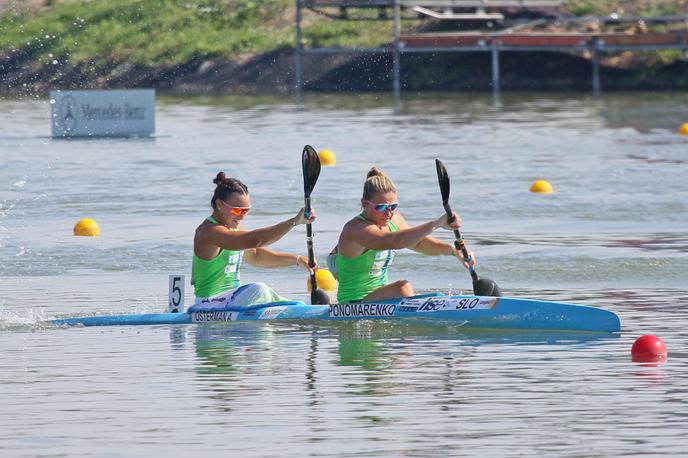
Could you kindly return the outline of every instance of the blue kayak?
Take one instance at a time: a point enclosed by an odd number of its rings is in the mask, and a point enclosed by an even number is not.
[[[256,320],[364,320],[371,319],[394,320],[424,320],[436,322],[446,322],[474,328],[553,330],[604,332],[611,333],[620,332],[620,321],[618,316],[610,311],[596,307],[549,301],[506,297],[486,297],[435,293],[411,297],[369,302],[323,305],[310,305],[297,301],[259,304],[241,308],[194,305],[186,313],[167,313],[77,317],[52,320],[54,325],[82,326],[149,325],[211,323]]]

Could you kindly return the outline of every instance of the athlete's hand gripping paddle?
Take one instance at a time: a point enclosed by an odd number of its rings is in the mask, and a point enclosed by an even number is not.
[[[320,174],[321,166],[318,154],[310,145],[306,145],[303,150],[302,157],[302,165],[304,186],[305,208],[305,214],[306,218],[310,218],[311,212],[311,207],[310,196]],[[316,276],[314,271],[310,274],[311,284],[311,304],[316,305],[329,304],[330,300],[329,295],[323,290],[317,287]],[[313,247],[313,232],[311,223],[306,223],[306,230],[309,268],[313,269],[315,266],[315,261]]]
[[[469,266],[469,271],[473,281],[473,291],[476,296],[488,296],[501,297],[502,294],[497,284],[492,280],[485,278],[479,278],[473,266]],[[448,202],[450,191],[450,181],[446,169],[440,160],[435,159],[439,185],[442,197],[443,206],[447,215],[451,223],[453,219],[452,210]],[[471,258],[466,248],[460,230],[454,230],[455,242],[454,242],[456,249],[461,251],[466,262],[470,262]]]

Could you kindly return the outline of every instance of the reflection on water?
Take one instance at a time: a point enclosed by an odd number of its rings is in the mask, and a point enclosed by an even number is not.
[[[472,356],[478,347],[497,345],[505,348],[524,346],[567,346],[579,350],[596,345],[607,346],[619,340],[619,335],[601,333],[565,332],[533,332],[514,330],[492,330],[466,329],[456,325],[417,320],[409,320],[403,322],[374,320],[353,322],[315,323],[311,321],[261,323],[246,322],[218,325],[204,325],[193,328],[196,368],[201,391],[209,390],[212,398],[228,402],[240,393],[248,394],[261,392],[264,387],[246,385],[245,380],[263,373],[286,374],[293,376],[295,367],[302,367],[305,389],[310,392],[316,404],[323,379],[317,367],[325,361],[340,367],[342,375],[341,394],[349,396],[390,396],[413,388],[411,381],[390,383],[390,375],[401,371],[437,368],[455,375],[463,371],[459,368],[462,359]],[[283,360],[277,355],[289,350],[288,362]],[[294,358],[304,358],[295,365]]]
[[[468,329],[429,322],[370,321],[331,323],[303,322],[241,323],[174,328],[189,329],[185,340],[174,332],[170,347],[178,351],[182,345],[191,350],[191,360],[182,365],[195,368],[190,388],[205,417],[249,443],[262,437],[261,448],[249,445],[246,452],[260,456],[313,454],[323,456],[346,456],[352,441],[378,454],[430,456],[446,453],[445,447],[458,442],[493,451],[494,456],[515,456],[534,449],[532,444],[572,456],[583,452],[577,444],[594,429],[609,439],[592,446],[595,456],[639,449],[631,446],[620,446],[626,436],[651,419],[656,401],[663,398],[667,417],[677,422],[685,405],[685,389],[675,383],[684,371],[670,362],[661,368],[630,363],[625,346],[631,340],[624,336],[588,333],[554,333]],[[638,296],[598,291],[588,294],[609,301],[630,300],[642,303]],[[492,436],[484,432],[496,429],[511,440],[497,447]],[[663,437],[673,446],[664,445],[669,451],[680,445],[680,437],[677,430]],[[655,308],[655,319],[664,320],[673,314],[673,309]],[[291,436],[292,451],[280,448],[280,440]],[[630,422],[623,417],[628,409],[634,410],[638,422]],[[211,441],[212,431],[197,431],[203,441]],[[658,445],[651,436],[641,450]],[[270,428],[275,434],[268,440],[262,428]],[[555,298],[564,292],[550,291],[550,297]],[[326,448],[312,448],[326,441]],[[527,423],[527,431],[517,427]],[[406,446],[409,437],[415,445]]]

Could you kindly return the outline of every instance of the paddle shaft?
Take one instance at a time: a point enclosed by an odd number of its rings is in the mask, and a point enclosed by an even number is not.
[[[315,262],[313,244],[313,232],[311,223],[307,223],[306,226],[308,261],[309,266],[312,270],[315,266]],[[311,217],[311,204],[310,197],[308,194],[305,198],[305,215],[307,219]],[[315,273],[314,271],[310,274],[311,278],[311,286],[313,292],[317,287],[316,282]]]
[[[455,238],[454,245],[457,250],[461,251],[464,257],[465,262],[469,263],[472,259],[466,247],[459,229],[455,229],[454,231]],[[453,222],[454,219],[452,210],[449,204],[445,202],[443,205],[448,218],[450,223]],[[479,280],[477,273],[471,264],[469,267],[469,271],[472,278],[474,282]]]

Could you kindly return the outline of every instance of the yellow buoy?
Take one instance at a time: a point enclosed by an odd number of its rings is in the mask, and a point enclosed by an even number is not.
[[[332,151],[325,149],[321,150],[318,153],[320,161],[323,166],[334,166],[336,163],[336,157],[335,155]]]
[[[678,130],[678,132],[679,134],[688,136],[688,123],[683,123]]]
[[[75,236],[89,236],[94,237],[100,235],[100,229],[98,224],[95,220],[88,218],[79,220],[74,227],[73,232]]]
[[[537,180],[530,186],[530,191],[534,193],[544,194],[548,194],[553,193],[553,189],[551,184],[545,180]]]
[[[322,289],[328,292],[336,291],[338,287],[337,281],[329,270],[323,269],[318,269],[315,274],[316,274],[316,279],[317,287]],[[311,280],[309,275],[307,287],[309,292],[311,290]]]

